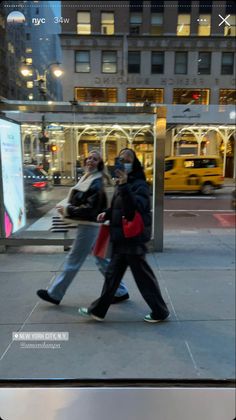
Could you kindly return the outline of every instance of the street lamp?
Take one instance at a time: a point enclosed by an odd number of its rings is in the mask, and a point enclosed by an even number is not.
[[[39,91],[40,97],[44,100],[46,100],[46,96],[47,88],[46,84],[47,80],[47,75],[49,71],[50,67],[52,67],[52,73],[56,78],[60,78],[63,74],[63,70],[59,67],[60,63],[50,63],[41,75],[39,72],[32,64],[29,66],[24,62],[20,69],[20,73],[25,77],[28,77],[32,75],[31,71],[31,67],[33,67],[36,74],[36,78],[35,82],[37,82],[37,86]]]

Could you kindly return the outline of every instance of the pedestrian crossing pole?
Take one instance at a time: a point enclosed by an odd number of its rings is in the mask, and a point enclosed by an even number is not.
[[[154,251],[159,252],[163,252],[163,237],[164,223],[163,225],[164,217],[164,171],[165,149],[166,125],[166,115],[167,111],[165,106],[155,107],[155,115],[156,113],[154,136],[154,143],[153,186],[153,239]]]

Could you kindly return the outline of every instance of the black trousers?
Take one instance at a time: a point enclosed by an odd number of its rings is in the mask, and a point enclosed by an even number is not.
[[[131,270],[138,288],[144,299],[151,309],[151,313],[154,319],[163,319],[168,316],[169,312],[161,294],[160,288],[156,278],[151,268],[148,264],[145,258],[145,255],[137,255],[114,253],[106,272],[104,285],[102,291],[101,296],[90,305],[89,312],[90,312],[99,317],[104,318],[108,310],[116,291],[127,268],[129,266]]]

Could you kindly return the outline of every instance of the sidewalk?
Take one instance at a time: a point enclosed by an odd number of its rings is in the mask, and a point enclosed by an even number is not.
[[[231,187],[236,188],[236,180],[233,178],[224,178],[224,187]]]
[[[77,310],[79,306],[86,306],[99,295],[103,281],[101,274],[97,271],[93,258],[88,257],[83,268],[69,289],[61,305],[57,307],[40,301],[36,295],[36,289],[47,287],[49,281],[62,267],[65,254],[60,247],[51,247],[23,248],[17,252],[12,250],[5,254],[0,254],[0,379],[21,378],[42,378],[115,379],[119,378],[206,379],[231,379],[235,377],[235,303],[234,270],[235,232],[231,229],[204,230],[165,231],[165,248],[163,253],[148,254],[148,259],[158,278],[163,294],[171,313],[170,321],[160,324],[147,324],[141,319],[150,310],[143,301],[137,289],[130,272],[126,273],[125,280],[130,292],[131,300],[111,307],[104,323],[90,322],[78,316]],[[31,349],[24,346],[23,342],[12,341],[13,331],[30,332],[69,332],[69,341],[49,342],[54,348],[32,348],[34,342],[30,341]],[[60,344],[60,348],[55,348],[56,344]]]

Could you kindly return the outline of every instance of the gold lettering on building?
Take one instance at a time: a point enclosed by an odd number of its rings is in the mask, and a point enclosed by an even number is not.
[[[96,84],[100,84],[107,85],[107,84],[111,85],[118,84],[135,84],[144,85],[149,85],[150,81],[149,78],[142,77],[138,76],[139,77],[132,76],[128,76],[128,78],[127,79],[122,77],[123,76],[120,76],[116,77],[95,77],[94,79],[94,83]]]

